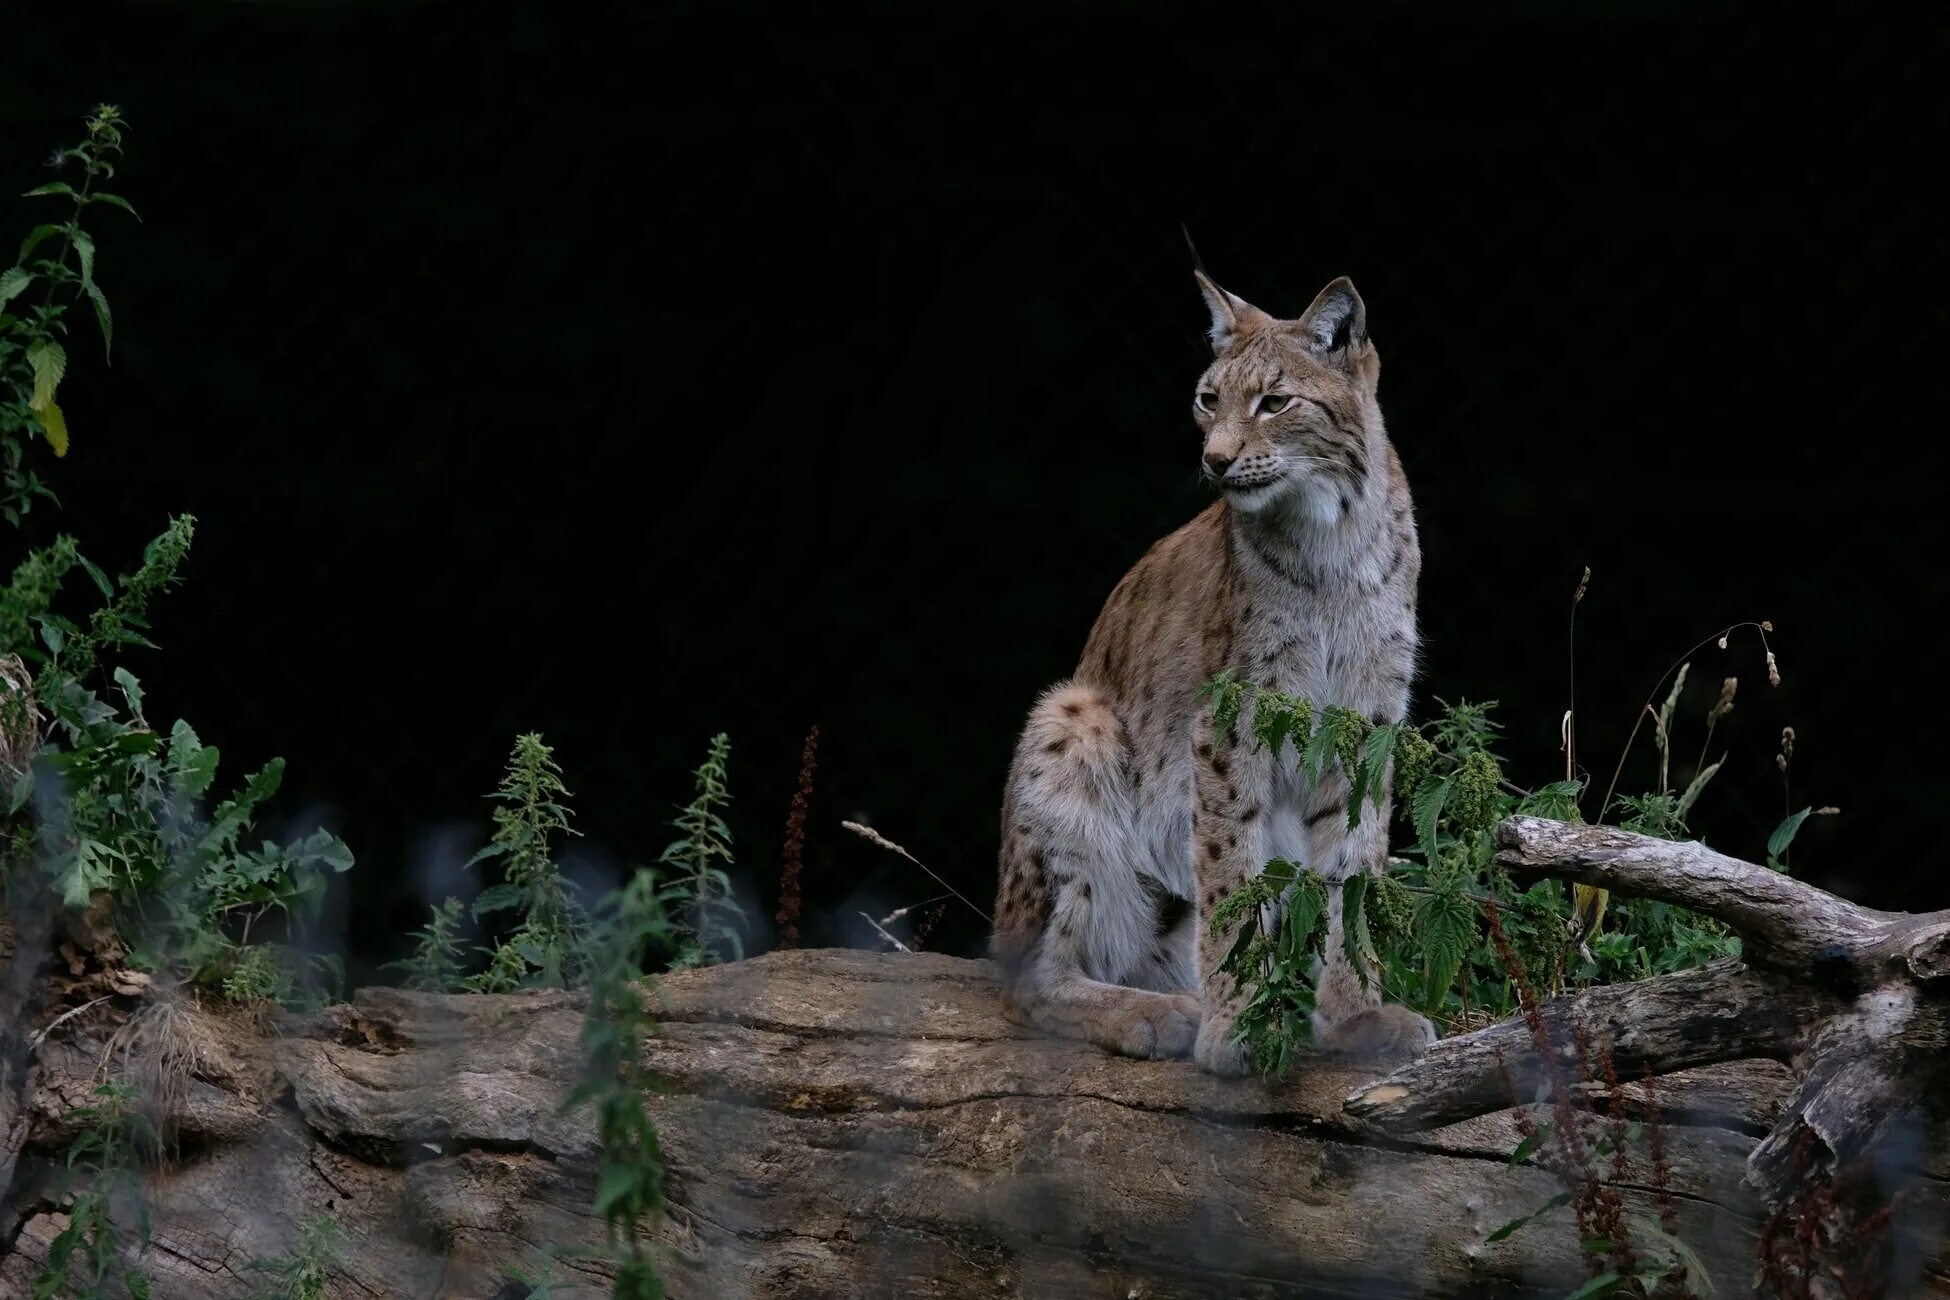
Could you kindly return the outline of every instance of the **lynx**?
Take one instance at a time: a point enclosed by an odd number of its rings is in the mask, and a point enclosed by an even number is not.
[[[1336,764],[1315,785],[1299,774],[1291,740],[1277,753],[1215,730],[1197,688],[1228,666],[1264,685],[1391,724],[1405,718],[1418,647],[1416,591],[1420,560],[1409,488],[1377,405],[1379,364],[1359,295],[1345,276],[1330,283],[1297,320],[1274,319],[1197,273],[1215,357],[1195,388],[1192,416],[1203,435],[1202,472],[1221,498],[1146,553],[1109,595],[1073,676],[1045,692],[1028,717],[1006,783],[993,951],[1005,975],[1005,1009],[1016,1022],[1141,1058],[1191,1055],[1209,1072],[1237,1077],[1249,1067],[1233,1027],[1243,994],[1218,968],[1234,937],[1209,933],[1208,918],[1218,902],[1276,855],[1310,866],[1330,882],[1327,956],[1317,975],[1316,1044],[1333,1051],[1366,1056],[1421,1051],[1436,1037],[1428,1019],[1388,1003],[1343,954],[1340,882],[1385,863],[1388,802],[1348,827],[1348,778]]]

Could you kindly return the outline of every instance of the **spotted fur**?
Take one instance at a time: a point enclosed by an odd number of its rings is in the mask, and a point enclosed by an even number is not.
[[[1337,765],[1315,786],[1298,775],[1292,741],[1276,756],[1233,737],[1216,737],[1198,685],[1231,666],[1258,683],[1393,723],[1405,717],[1418,646],[1415,606],[1420,559],[1409,488],[1376,403],[1379,368],[1360,297],[1345,277],[1327,286],[1298,320],[1276,320],[1199,276],[1216,356],[1196,387],[1193,416],[1203,433],[1203,471],[1222,499],[1151,548],[1109,595],[1074,674],[1039,699],[1020,738],[1005,788],[994,952],[1006,975],[1006,1006],[1017,1021],[1136,1056],[1194,1055],[1207,1070],[1236,1076],[1248,1065],[1232,1030],[1241,994],[1217,969],[1233,938],[1207,934],[1215,904],[1275,855],[1307,864],[1332,882],[1383,866],[1389,810],[1366,809],[1358,829],[1347,830],[1348,781]],[[1328,962],[1319,975],[1315,1036],[1328,1049],[1367,1054],[1424,1048],[1435,1036],[1427,1019],[1382,1001],[1345,960],[1340,940],[1341,890],[1330,886]]]

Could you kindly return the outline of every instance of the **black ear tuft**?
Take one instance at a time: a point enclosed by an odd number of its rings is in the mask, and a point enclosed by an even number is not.
[[[1343,355],[1366,340],[1365,306],[1348,277],[1339,277],[1324,288],[1296,324],[1311,350],[1324,355]]]

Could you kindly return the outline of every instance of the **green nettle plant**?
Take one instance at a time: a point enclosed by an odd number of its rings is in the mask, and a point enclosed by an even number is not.
[[[325,1300],[327,1281],[343,1260],[343,1234],[335,1221],[322,1214],[309,1220],[301,1227],[297,1240],[286,1254],[253,1262],[248,1266],[254,1271],[271,1274],[269,1285],[255,1294],[254,1300]]]
[[[662,1300],[663,1284],[648,1236],[663,1208],[664,1165],[660,1143],[644,1100],[657,1081],[642,1063],[642,1040],[657,1029],[645,1006],[642,982],[651,954],[667,949],[675,935],[665,906],[666,890],[653,869],[642,869],[597,909],[590,934],[589,1010],[582,1037],[587,1064],[584,1083],[568,1098],[567,1107],[592,1106],[601,1150],[594,1208],[607,1227],[607,1251],[602,1257],[615,1269],[614,1300]]]
[[[662,852],[659,863],[674,868],[676,873],[663,887],[663,901],[676,917],[678,949],[674,967],[702,965],[744,955],[736,925],[742,917],[725,867],[732,863],[731,835],[720,810],[730,802],[726,772],[731,741],[722,732],[712,739],[706,758],[695,773],[695,796],[672,823],[681,835]]]
[[[145,715],[142,685],[126,667],[105,668],[104,658],[151,644],[146,635],[152,601],[177,583],[194,538],[194,519],[172,518],[133,572],[113,580],[65,534],[25,555],[0,593],[0,659],[17,659],[32,681],[6,679],[6,735],[31,737],[32,762],[9,763],[3,864],[9,897],[31,883],[46,883],[61,906],[77,910],[108,902],[131,965],[243,998],[314,1002],[335,969],[330,960],[304,956],[288,942],[317,909],[329,875],[350,869],[353,857],[340,840],[322,830],[286,844],[248,839],[258,809],[279,788],[284,764],[275,758],[207,813],[220,755],[184,720],[159,728]],[[101,204],[132,211],[125,200],[102,189],[122,152],[123,119],[111,105],[89,114],[83,141],[54,153],[52,165],[78,167],[81,183],[51,182],[29,193],[68,201],[67,219],[38,226],[24,239],[17,263],[0,276],[0,386],[0,441],[5,447],[5,516],[17,527],[34,501],[53,497],[25,460],[30,440],[42,437],[58,457],[68,450],[67,425],[54,393],[67,374],[67,309],[84,299],[92,306],[106,351],[113,321],[96,273],[97,245],[82,220]],[[83,618],[63,612],[63,588],[78,571],[90,581],[100,602]]]
[[[488,968],[464,982],[474,991],[503,992],[536,984],[562,988],[579,981],[578,967],[586,922],[553,858],[553,836],[577,834],[570,826],[569,796],[551,750],[537,733],[518,736],[501,784],[490,797],[500,804],[492,811],[496,828],[489,844],[470,860],[469,866],[497,858],[503,863],[503,881],[483,891],[473,902],[475,919],[501,912],[516,911],[520,918],[513,932],[492,946],[481,950],[489,956]]]
[[[0,462],[0,513],[16,526],[36,499],[52,499],[52,493],[25,462],[27,440],[43,438],[57,457],[66,455],[70,433],[55,393],[66,372],[67,310],[85,298],[93,308],[106,355],[112,343],[112,316],[105,296],[94,278],[97,245],[81,219],[90,209],[104,204],[136,214],[125,199],[97,187],[114,177],[125,125],[116,106],[99,105],[86,117],[84,138],[75,146],[55,151],[50,166],[78,165],[80,188],[63,181],[50,182],[27,192],[27,196],[66,199],[71,207],[65,220],[36,225],[22,242],[15,265],[0,273]]]
[[[466,986],[461,974],[464,952],[459,932],[466,918],[466,905],[457,897],[448,897],[441,906],[430,908],[429,922],[413,937],[413,949],[409,957],[386,964],[386,968],[402,971],[402,987],[421,992],[458,992]]]
[[[1520,889],[1495,865],[1492,827],[1513,815],[1577,821],[1583,782],[1563,779],[1526,789],[1506,780],[1494,703],[1443,703],[1438,719],[1421,727],[1376,725],[1348,710],[1261,690],[1228,671],[1204,686],[1219,734],[1237,734],[1254,749],[1291,745],[1292,761],[1312,781],[1338,761],[1351,780],[1350,826],[1378,805],[1392,768],[1395,805],[1412,835],[1382,875],[1352,879],[1343,888],[1343,941],[1358,970],[1377,970],[1385,995],[1457,1027],[1504,1018],[1520,1006],[1515,983],[1492,944],[1482,909],[1494,900],[1514,951],[1546,992],[1667,973],[1739,952],[1739,940],[1715,919],[1670,904],[1645,900],[1582,902],[1555,880]],[[1240,1032],[1263,1072],[1279,1073],[1308,1042],[1312,962],[1327,934],[1325,882],[1303,865],[1276,859],[1216,908],[1211,930],[1218,936],[1237,916],[1242,922],[1223,967],[1251,993]],[[1662,708],[1651,710],[1660,760],[1656,789],[1608,801],[1621,827],[1670,840],[1690,835],[1686,819],[1721,763],[1703,764],[1683,791],[1668,783],[1674,719],[1687,673],[1682,664]],[[1786,818],[1769,839],[1769,859],[1776,867],[1806,817],[1819,810],[1805,809]],[[1733,678],[1707,714],[1707,735],[1732,706]],[[1263,924],[1261,906],[1284,902],[1270,929]]]
[[[106,1300],[115,1281],[133,1300],[144,1300],[150,1294],[147,1277],[123,1263],[124,1243],[118,1219],[133,1218],[139,1251],[146,1251],[149,1243],[148,1213],[136,1182],[139,1144],[154,1137],[137,1106],[133,1088],[125,1082],[111,1080],[94,1089],[95,1104],[75,1110],[70,1117],[84,1126],[69,1147],[65,1164],[70,1196],[68,1224],[50,1245],[46,1266],[34,1283],[34,1300],[71,1297],[75,1300]]]
[[[284,765],[274,758],[211,809],[220,753],[183,720],[161,728],[147,717],[142,685],[126,667],[107,661],[145,646],[153,600],[176,584],[194,538],[194,519],[172,518],[132,572],[113,579],[64,534],[26,552],[0,590],[0,792],[0,877],[10,913],[27,906],[84,911],[113,926],[98,959],[152,972],[155,991],[126,1027],[130,1041],[155,1039],[166,1057],[177,994],[184,986],[239,1000],[270,998],[303,1006],[319,1001],[338,970],[336,960],[303,954],[293,942],[316,911],[328,879],[353,863],[344,843],[322,830],[285,844],[249,838],[259,807],[277,791]],[[101,205],[134,211],[103,186],[114,177],[126,127],[117,109],[101,105],[86,117],[84,139],[53,154],[51,166],[76,169],[79,183],[55,180],[28,193],[67,203],[66,217],[30,230],[13,265],[0,273],[0,513],[18,530],[35,502],[58,503],[29,458],[38,439],[58,458],[69,451],[69,426],[56,394],[69,373],[68,312],[84,300],[91,307],[106,355],[112,343],[112,315],[96,274],[98,245],[84,222]],[[134,1179],[140,1153],[160,1144],[132,1084],[111,1078],[75,1116],[83,1127],[69,1150],[69,1224],[55,1241],[35,1296],[147,1295],[146,1279],[123,1266],[119,1224],[130,1221],[146,1247],[148,1218]],[[94,591],[93,609],[77,614],[67,588],[80,575]]]

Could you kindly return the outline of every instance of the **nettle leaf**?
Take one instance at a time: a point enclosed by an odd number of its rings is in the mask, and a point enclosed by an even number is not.
[[[140,221],[140,216],[127,200],[118,195],[104,192],[95,192],[89,196],[90,201],[97,202],[105,202],[128,212]]]
[[[1442,891],[1419,898],[1414,913],[1414,931],[1423,955],[1422,967],[1423,985],[1428,1007],[1438,1006],[1453,985],[1457,975],[1477,939],[1477,911],[1473,900],[1460,891]]]
[[[501,911],[516,910],[525,901],[526,893],[520,886],[503,882],[486,888],[475,899],[472,906],[472,916],[477,920],[486,915]]]
[[[62,408],[50,398],[44,406],[34,410],[34,415],[46,436],[54,455],[58,458],[65,457],[69,447],[70,437]]]
[[[1332,716],[1323,709],[1316,722],[1314,731],[1301,750],[1301,770],[1307,774],[1309,780],[1317,784],[1331,764],[1336,753],[1337,731]]]
[[[1262,869],[1260,878],[1284,886],[1292,883],[1302,875],[1302,869],[1296,864],[1282,857],[1276,857],[1269,860]]]
[[[92,284],[96,247],[92,236],[86,232],[77,228],[72,232],[71,240],[77,254],[80,267],[81,283],[85,286]]]
[[[35,277],[33,272],[23,266],[17,265],[0,273],[0,305],[7,303],[24,291],[32,282]]]
[[[113,318],[107,299],[99,286],[91,282],[84,286],[84,291],[92,303],[104,344],[105,359],[112,350]]]
[[[1327,891],[1317,885],[1318,877],[1309,877],[1300,881],[1300,887],[1293,890],[1287,902],[1285,923],[1286,931],[1296,937],[1295,955],[1302,955],[1316,946],[1315,942],[1324,926],[1327,903]]]
[[[1380,963],[1374,946],[1366,913],[1366,903],[1370,878],[1364,874],[1356,874],[1341,883],[1342,904],[1343,948],[1363,987],[1367,986],[1371,967]]]
[[[35,226],[23,241],[17,256],[17,263],[25,265],[34,250],[40,243],[53,236],[62,232],[65,227],[57,222]]]
[[[59,343],[44,338],[37,339],[28,347],[26,356],[34,372],[34,387],[30,405],[36,412],[53,404],[55,390],[64,376],[67,361],[65,350]]]
[[[1432,867],[1436,863],[1439,820],[1449,797],[1453,781],[1450,775],[1432,778],[1425,778],[1418,787],[1412,803],[1411,815],[1424,857],[1425,865]]]
[[[1364,741],[1355,772],[1351,774],[1351,787],[1348,811],[1348,825],[1350,829],[1358,826],[1364,801],[1371,802],[1380,809],[1386,794],[1387,770],[1400,729],[1394,725],[1381,725],[1373,728]]]
[[[21,197],[32,197],[50,195],[74,195],[75,191],[70,185],[64,182],[50,182],[25,192]]]
[[[1779,859],[1786,853],[1803,823],[1813,812],[1812,807],[1801,810],[1785,819],[1771,834],[1767,843],[1767,854],[1770,859]]]
[[[1520,810],[1524,815],[1559,821],[1572,821],[1580,819],[1576,801],[1582,791],[1582,781],[1566,780],[1551,783],[1534,790],[1521,801]]]

